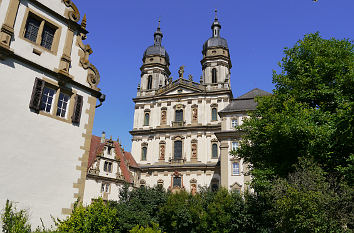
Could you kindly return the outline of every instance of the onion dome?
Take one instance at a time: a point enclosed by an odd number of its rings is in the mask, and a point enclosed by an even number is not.
[[[148,47],[145,51],[143,57],[143,61],[145,61],[146,56],[158,55],[159,56],[165,57],[166,61],[168,65],[170,64],[169,57],[169,56],[166,50],[161,44],[162,39],[163,35],[161,31],[160,30],[160,19],[159,22],[158,27],[154,35],[154,45]]]
[[[204,43],[203,48],[203,54],[208,48],[215,47],[221,47],[227,49],[228,49],[228,45],[226,39],[220,37],[220,32],[221,26],[218,20],[217,15],[217,10],[215,10],[215,18],[213,23],[211,27],[212,31],[212,37],[211,37]]]

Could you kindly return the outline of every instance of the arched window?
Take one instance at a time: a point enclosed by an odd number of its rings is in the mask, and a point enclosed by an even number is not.
[[[218,152],[217,143],[213,143],[212,146],[212,158],[217,158],[218,156]]]
[[[178,140],[179,141],[175,141],[174,144],[174,159],[182,159],[182,141]]]
[[[148,81],[147,88],[148,90],[152,89],[152,77],[150,74],[148,77]]]
[[[144,120],[144,126],[148,126],[149,124],[149,113],[145,113]]]
[[[142,147],[142,151],[141,158],[142,161],[146,161],[147,155],[147,147],[143,146],[145,147]]]
[[[212,71],[212,83],[217,83],[217,73],[216,68],[213,68]]]
[[[212,108],[212,121],[217,121],[217,109],[216,108]]]
[[[175,113],[175,121],[178,122],[183,122],[183,111],[181,108],[180,110],[176,110]]]

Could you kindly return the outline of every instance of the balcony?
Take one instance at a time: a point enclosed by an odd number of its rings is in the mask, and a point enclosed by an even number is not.
[[[185,121],[172,121],[172,127],[184,127],[185,125]]]
[[[175,158],[171,159],[170,157],[169,162],[171,164],[184,164],[186,160],[185,158]]]

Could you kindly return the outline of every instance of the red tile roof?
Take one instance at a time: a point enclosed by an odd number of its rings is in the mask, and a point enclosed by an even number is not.
[[[131,183],[133,182],[133,179],[129,170],[129,167],[139,168],[136,162],[132,156],[130,152],[127,152],[123,151],[120,145],[117,141],[114,141],[114,142],[116,157],[119,161],[120,159],[120,168],[121,172],[124,177],[125,181]],[[105,143],[101,143],[101,138],[97,136],[93,135],[92,134],[88,164],[88,169],[92,166],[97,156],[97,155],[101,154],[104,148]],[[105,141],[108,142],[107,138]]]

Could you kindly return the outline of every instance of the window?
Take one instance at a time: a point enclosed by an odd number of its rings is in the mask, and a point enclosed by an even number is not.
[[[107,172],[111,173],[112,171],[112,162],[109,162],[105,161],[104,164],[104,171]]]
[[[149,113],[145,113],[144,120],[144,126],[148,126],[149,124]]]
[[[48,87],[44,87],[41,101],[40,110],[50,113],[51,111],[53,101],[53,97],[54,97],[56,91],[53,89]]]
[[[181,108],[180,110],[176,110],[175,113],[175,121],[178,122],[183,122],[183,111]]]
[[[67,107],[69,102],[70,96],[66,94],[62,93],[60,93],[59,96],[57,108],[57,111],[56,115],[62,117],[66,117]]]
[[[148,90],[152,89],[152,77],[150,74],[148,77],[148,81],[147,88]]]
[[[102,183],[101,188],[101,192],[109,192],[110,184],[106,183]]]
[[[212,121],[217,121],[217,109],[216,108],[212,108]]]
[[[45,47],[46,49],[51,50],[52,44],[54,39],[55,29],[54,29],[46,23],[44,27],[42,35],[41,46]]]
[[[29,12],[25,26],[23,30],[24,30],[23,37],[36,44],[39,45],[48,50],[53,51],[54,49],[57,50],[58,41],[55,39],[58,38],[60,33],[57,33],[59,27],[55,26],[51,23],[47,22],[50,20],[45,20],[40,16],[39,16],[33,12]]]
[[[218,158],[218,150],[217,145],[218,144],[214,143],[212,145],[212,158]]]
[[[232,142],[232,150],[235,151],[238,149],[238,142]]]
[[[31,16],[29,16],[27,21],[25,35],[23,36],[33,42],[36,42],[39,29],[41,23],[40,20],[38,20]]]
[[[238,126],[238,120],[236,119],[232,119],[232,128],[234,128]]]
[[[69,90],[64,87],[58,86],[55,85],[38,78],[35,79],[35,80],[29,105],[29,107],[33,112],[60,120],[68,123],[72,123],[77,125],[80,124],[81,114],[82,109],[83,105],[83,96],[76,94],[73,97],[73,93]]]
[[[147,147],[142,147],[142,152],[141,159],[142,161],[146,161],[147,155]]]
[[[182,159],[182,141],[175,141],[174,144],[174,159]]]
[[[212,83],[217,83],[217,72],[215,68],[213,68],[212,71]]]
[[[181,189],[182,186],[181,181],[181,177],[177,176],[176,176],[174,177],[173,178],[173,187],[180,187]]]
[[[233,163],[232,164],[232,175],[239,175],[240,173],[240,166],[239,162],[235,162]]]

